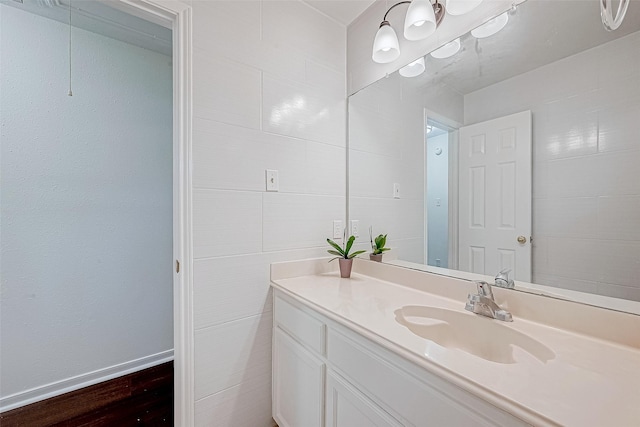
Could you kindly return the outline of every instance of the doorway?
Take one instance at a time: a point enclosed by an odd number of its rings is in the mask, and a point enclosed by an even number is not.
[[[428,120],[426,128],[426,169],[427,183],[426,187],[427,237],[426,245],[427,265],[449,269],[449,148],[450,130],[433,120]]]
[[[170,43],[170,49],[173,54],[173,65],[167,63],[170,75],[168,93],[173,97],[165,123],[173,123],[173,130],[169,129],[168,160],[142,159],[133,155],[122,156],[122,166],[131,166],[133,171],[155,164],[165,162],[169,176],[165,183],[169,193],[168,215],[162,222],[156,212],[147,212],[148,223],[161,222],[163,228],[169,228],[168,250],[163,250],[166,267],[162,267],[169,277],[169,303],[165,304],[168,311],[169,347],[175,348],[176,380],[176,424],[189,424],[189,386],[183,384],[189,381],[190,361],[184,355],[190,347],[189,330],[188,314],[191,310],[190,292],[191,288],[189,257],[190,239],[189,169],[190,141],[190,63],[189,28],[190,8],[180,2],[163,2],[161,7],[150,1],[108,2],[116,9],[163,26],[173,31],[173,39]],[[81,234],[81,245],[91,241],[104,242],[115,236],[120,227],[108,224],[111,214],[105,214],[102,223],[108,227],[93,235],[79,232],[81,224],[63,210],[71,206],[70,212],[93,206],[95,211],[104,212],[115,205],[125,211],[138,205],[150,204],[144,195],[132,196],[129,192],[132,177],[121,174],[105,163],[119,150],[108,151],[106,144],[90,147],[83,133],[78,140],[64,148],[69,150],[36,151],[40,156],[38,162],[33,155],[19,151],[33,148],[33,144],[15,145],[11,149],[14,154],[27,154],[23,159],[31,162],[43,176],[38,186],[51,185],[48,191],[40,191],[44,199],[59,196],[55,203],[63,220],[54,224],[50,221],[40,221],[42,228],[31,227],[36,242],[41,241],[41,232],[57,235]],[[111,307],[113,316],[124,315],[136,309],[120,309],[110,298],[107,284],[97,293],[81,285],[88,282],[87,278],[80,280],[75,275],[86,264],[81,258],[84,254],[81,249],[72,256],[65,256],[55,247],[66,247],[70,243],[59,243],[45,248],[38,258],[56,257],[54,264],[59,265],[69,280],[60,279],[57,283],[71,283],[75,286],[69,306],[86,313],[88,321],[74,318],[73,311],[60,304],[44,304],[52,316],[60,315],[79,324],[80,330],[87,331],[85,337],[91,337],[91,325],[108,323],[108,316],[101,317],[85,303],[87,299],[98,306]],[[122,369],[135,369],[136,360],[124,365],[118,363],[114,347],[126,348],[135,345],[135,340],[122,338],[117,332],[114,336],[97,333],[102,341],[98,347],[113,364],[105,370],[97,369],[91,370],[91,356],[80,358],[85,364],[81,367],[90,374],[79,379],[70,374],[62,374],[62,381],[52,377],[43,379],[48,382],[40,387],[32,387],[25,393],[15,392],[2,401],[3,407],[19,401],[28,402],[46,395],[55,395],[57,387],[65,391],[120,374]],[[97,155],[94,160],[103,162],[102,166],[91,167],[85,157],[76,158],[72,164],[77,165],[79,170],[95,174],[99,171],[112,172],[104,174],[131,198],[118,198],[112,203],[101,202],[98,195],[107,187],[100,178],[93,180],[70,176],[73,168],[64,166],[64,160],[74,160],[67,157],[80,154]],[[82,113],[91,113],[90,109],[79,110],[68,120],[62,120],[61,111],[49,103],[45,109],[39,108],[38,113],[16,116],[22,119],[23,128],[30,131],[42,125],[45,121],[58,119],[58,128],[78,129],[72,125],[82,122]],[[31,307],[31,319],[35,321],[41,313],[33,310],[35,302],[63,294],[59,286],[37,286],[30,292],[24,287],[15,287],[16,292],[3,292],[3,300],[8,301],[15,297],[14,302],[20,299]],[[75,351],[88,353],[93,346],[77,336],[66,331],[67,339],[80,338],[82,344],[73,349],[53,334],[43,334],[42,348],[56,345],[68,352]],[[86,73],[87,67],[75,69],[78,79],[72,79],[73,101],[79,102],[83,100],[83,90],[82,77],[91,77]],[[145,254],[140,252],[137,257],[131,254],[114,267],[105,269],[105,271],[120,270],[141,262]],[[67,74],[68,67],[39,67],[41,78],[56,77]],[[71,190],[84,186],[92,186],[94,192],[84,193],[75,205],[68,203]],[[47,167],[55,163],[62,165],[53,175],[57,177],[67,174],[68,181],[64,185],[48,177]],[[109,94],[108,88],[127,90],[135,86],[126,86],[126,73],[120,73],[120,88],[117,84],[107,86],[103,93]],[[17,251],[23,249],[28,240],[19,235],[7,249]],[[36,52],[43,55],[50,53],[48,43],[53,42],[53,36],[45,39]],[[135,301],[142,306],[152,290],[141,292],[133,297]],[[143,111],[139,108],[136,114],[138,121],[152,129]],[[107,262],[105,257],[118,250],[113,248],[101,256],[93,256],[93,262]],[[156,363],[167,354],[161,350],[148,359],[150,363]],[[103,116],[101,125],[115,127],[118,122]],[[3,156],[3,171],[10,171],[10,156]],[[49,3],[64,6],[69,4],[64,2],[37,2],[46,7]],[[73,10],[74,16],[86,18],[80,8]],[[6,225],[10,223],[3,220],[3,235],[9,237]],[[107,3],[93,2],[77,2],[83,5],[91,3],[102,7]],[[147,274],[143,271],[137,274],[138,280],[145,280]],[[21,220],[27,217],[13,211],[14,218]],[[31,364],[30,374],[35,372],[38,364]],[[128,61],[135,62],[141,55],[133,55]],[[11,310],[3,310],[3,316],[10,316]],[[149,179],[144,185],[153,185],[154,179]],[[14,165],[23,166],[24,161],[15,161]],[[25,260],[25,256],[17,256],[14,260]],[[44,269],[42,277],[47,278],[48,270]],[[3,260],[7,259],[5,249],[3,244]],[[3,148],[8,141],[3,134]],[[72,27],[72,35],[77,36],[78,32]],[[3,37],[3,54],[7,39]],[[67,96],[67,88],[65,84],[63,96]],[[3,188],[2,194],[11,197]],[[71,73],[74,77],[74,69],[72,61]],[[66,58],[66,51],[62,51],[61,56]],[[81,37],[76,42],[81,43],[85,42]],[[130,225],[126,220],[122,228]],[[57,31],[56,36],[60,36],[63,32]],[[3,273],[3,288],[6,282]],[[151,91],[151,97],[158,94]],[[44,394],[38,395],[39,388]],[[114,231],[109,234],[109,226]],[[146,232],[148,237],[154,232]],[[14,312],[21,308],[16,306]],[[110,283],[118,283],[116,279]]]

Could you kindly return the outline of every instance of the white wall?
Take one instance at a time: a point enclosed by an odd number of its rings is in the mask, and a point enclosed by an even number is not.
[[[427,225],[427,264],[433,266],[448,267],[449,244],[449,223],[448,206],[449,184],[448,180],[449,174],[449,133],[444,133],[433,137],[427,135],[426,152],[426,161],[427,189],[426,193]],[[440,154],[436,153],[437,148],[441,150]],[[435,261],[440,259],[440,264]]]
[[[537,69],[465,96],[465,123],[469,124],[529,109],[533,115],[533,282],[640,301],[640,176],[638,172],[640,159],[640,31],[628,36]]]
[[[392,249],[394,257],[416,262],[424,262],[424,237],[425,233],[424,200],[425,191],[424,180],[425,163],[424,156],[424,116],[420,96],[415,96],[412,91],[403,90],[404,80],[395,76],[385,79],[349,98],[349,220],[358,220],[362,242],[357,248],[370,251],[368,230],[372,225],[374,235],[388,234],[387,246]],[[394,198],[394,184],[400,184],[400,199]]]
[[[172,357],[172,107],[171,58],[82,30],[74,29],[74,97],[68,97],[67,26],[2,4],[0,8],[1,38],[1,221],[1,300],[0,391],[3,409],[48,396],[105,376],[122,374]]]
[[[300,1],[192,1],[194,62],[193,85],[194,102],[193,147],[195,396],[196,426],[271,426],[271,339],[272,313],[269,273],[270,262],[326,255],[326,238],[332,235],[332,220],[345,218],[345,137],[346,133],[345,68],[346,28]],[[265,169],[279,170],[280,192],[265,192]]]

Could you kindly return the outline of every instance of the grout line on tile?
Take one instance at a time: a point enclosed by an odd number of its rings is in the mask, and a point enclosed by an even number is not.
[[[265,310],[259,313],[232,319],[224,321],[218,323],[197,328],[194,327],[194,331],[195,333],[209,329],[216,328],[248,320],[254,318],[259,318],[267,314],[272,314],[274,310],[270,309],[271,310]]]

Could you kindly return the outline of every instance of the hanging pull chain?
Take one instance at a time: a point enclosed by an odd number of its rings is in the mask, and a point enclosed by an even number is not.
[[[69,58],[69,85],[68,96],[73,96],[72,89],[72,24],[71,19],[72,17],[71,0],[69,0],[69,47],[68,45],[69,50],[68,54]]]

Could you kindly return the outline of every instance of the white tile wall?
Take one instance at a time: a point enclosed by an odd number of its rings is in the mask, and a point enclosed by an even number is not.
[[[345,141],[346,117],[344,113],[346,100],[328,97],[321,85],[316,87],[306,84],[302,84],[286,79],[279,79],[265,73],[263,77],[263,85],[262,108],[263,114],[262,121],[263,131],[336,145],[344,147]]]
[[[206,50],[195,49],[193,57],[193,75],[194,87],[200,88],[193,91],[194,117],[199,118],[204,118],[230,124],[258,129],[260,128],[261,70],[215,56],[210,56]],[[217,85],[205,84],[211,80],[228,82],[224,85]]]
[[[533,111],[533,282],[611,296],[640,300],[640,176],[637,169],[640,162],[640,49],[640,33],[635,33],[618,40],[561,60],[465,96],[465,123],[472,123],[527,109]]]
[[[424,116],[421,98],[417,98],[414,91],[405,90],[402,80],[392,77],[378,83],[373,87],[351,96],[349,100],[349,205],[350,219],[359,220],[361,237],[359,249],[369,250],[368,227],[372,226],[375,235],[388,234],[387,246],[400,253],[406,254],[411,253],[411,259],[421,263],[424,252],[423,244],[415,244],[418,240],[424,243],[424,193],[425,189],[424,132]],[[394,184],[400,184],[400,199],[393,199]],[[370,96],[375,91],[375,97]]]
[[[271,365],[271,339],[272,317],[271,312],[265,312],[258,315],[244,318],[212,327],[197,329],[195,333],[195,396],[197,400],[239,385],[248,378],[264,375],[269,372]]]
[[[343,75],[342,79],[344,82],[346,42],[346,28],[342,25],[304,3],[295,1],[285,1],[269,0],[262,3],[263,14],[262,31],[263,39],[270,44],[284,47],[301,55],[312,55],[315,60],[322,63]]]
[[[444,117],[462,123],[464,114],[464,101],[463,96],[446,88],[430,87],[417,89],[412,82],[395,74],[349,97],[349,208],[350,218],[359,220],[363,239],[368,241],[368,227],[373,226],[375,234],[388,234],[388,245],[405,260],[424,263],[425,220],[424,215],[425,175],[425,115],[435,119]],[[393,199],[393,183],[400,184],[400,199]],[[369,245],[363,245],[362,249],[367,249]]]
[[[398,247],[396,242],[399,238],[399,232],[400,226],[396,214],[399,201],[391,198],[355,197],[349,197],[350,218],[358,220],[360,229],[360,237],[356,243],[369,242],[369,237],[368,230],[371,225],[375,235],[384,234],[388,234],[387,246],[394,248]],[[368,244],[362,249],[368,249]]]
[[[194,246],[195,402],[196,426],[271,426],[271,296],[269,288],[269,263],[325,255],[325,239],[331,236],[333,219],[345,219],[345,183],[346,139],[345,74],[346,28],[300,1],[248,1],[190,0],[193,10],[194,74],[193,168]],[[278,169],[280,192],[265,193],[265,169]]]
[[[324,246],[316,248],[232,256],[218,257],[194,260],[194,321],[196,329],[219,325],[227,322],[261,314],[272,310],[272,302],[269,281],[270,264],[297,258],[302,259],[327,256],[326,249]]]
[[[262,132],[258,130],[229,125],[217,121],[198,119],[194,120],[193,142],[193,177],[194,187],[203,188],[255,191],[265,191],[265,169],[279,170],[280,192],[304,192],[306,187],[305,178],[307,172],[305,162],[307,141]]]
[[[270,427],[274,424],[271,415],[271,377],[269,373],[252,377],[238,385],[208,396],[196,402],[195,410],[196,426],[201,427],[233,426]]]
[[[345,200],[343,196],[327,196],[292,194],[273,193],[266,193],[263,199],[264,222],[263,245],[262,251],[276,251],[296,248],[325,247],[327,237],[332,238],[333,226],[332,221],[327,221],[328,218],[343,219],[345,211]]]
[[[193,232],[194,258],[202,258],[260,252],[262,244],[262,194],[255,192],[223,191],[203,189],[196,189],[193,193]]]

